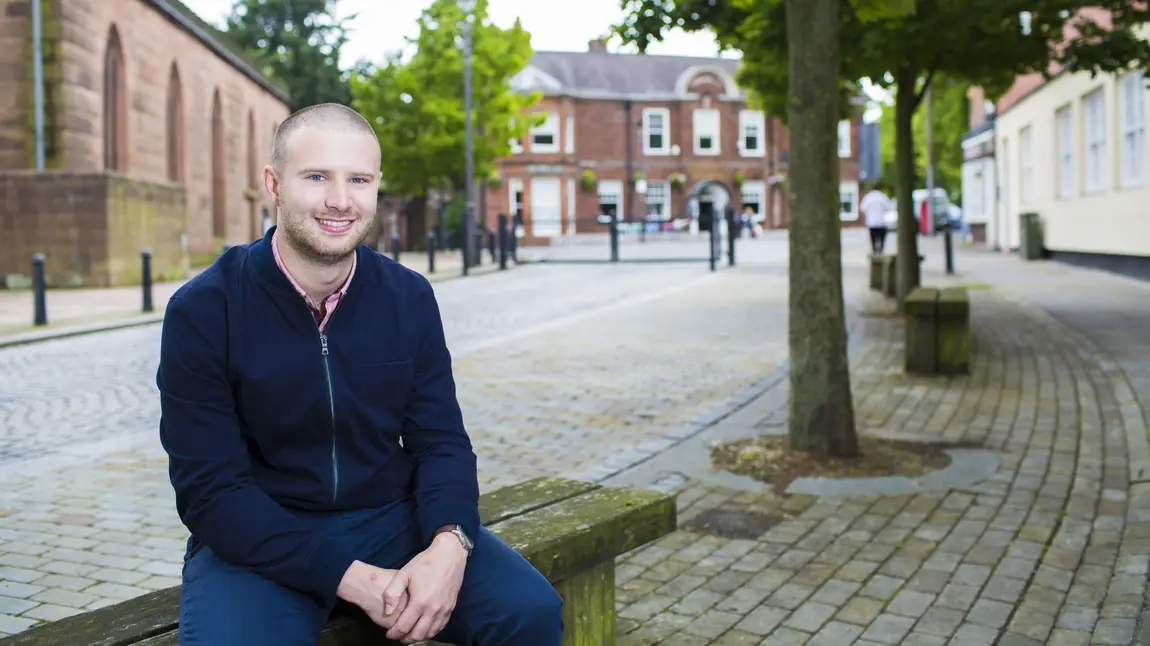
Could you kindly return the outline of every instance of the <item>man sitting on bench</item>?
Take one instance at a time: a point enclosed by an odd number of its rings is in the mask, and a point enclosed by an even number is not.
[[[184,560],[179,630],[182,646],[313,646],[337,603],[356,605],[394,639],[408,644],[428,639],[468,646],[561,646],[563,628],[561,600],[548,581],[520,555],[479,524],[477,460],[463,422],[437,301],[427,279],[361,244],[373,226],[380,182],[381,151],[372,127],[356,111],[326,103],[291,114],[276,130],[271,163],[263,172],[264,187],[277,209],[277,223],[258,241],[231,249],[172,296],[164,318],[157,383],[161,399],[160,438],[168,454],[178,513],[191,534]]]

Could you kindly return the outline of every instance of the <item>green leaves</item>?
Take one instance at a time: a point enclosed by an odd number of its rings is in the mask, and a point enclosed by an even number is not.
[[[352,104],[374,125],[383,153],[382,171],[392,192],[422,196],[431,188],[446,184],[461,190],[465,183],[465,113],[463,47],[465,15],[454,0],[436,0],[422,13],[416,53],[407,62],[395,56],[369,74],[356,74],[351,81]],[[496,158],[510,153],[509,141],[515,137],[523,137],[534,122],[526,113],[539,98],[512,92],[509,80],[526,66],[532,54],[529,35],[518,22],[505,30],[490,23],[487,14],[488,0],[479,0],[472,13],[472,80],[474,176],[481,179],[490,176]]]
[[[226,24],[228,36],[251,53],[256,58],[262,73],[286,87],[290,95],[293,110],[322,102],[350,103],[345,73],[338,67],[340,50],[347,40],[347,22],[355,17],[349,16],[337,21],[334,17],[338,0],[236,0]]]

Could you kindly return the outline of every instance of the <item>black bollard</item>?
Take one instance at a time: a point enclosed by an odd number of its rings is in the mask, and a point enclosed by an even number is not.
[[[428,274],[434,274],[435,270],[435,258],[437,242],[437,234],[433,231],[428,234]]]
[[[508,216],[505,214],[498,214],[498,223],[499,263],[500,270],[506,270],[509,252],[508,245]]]
[[[735,266],[735,253],[736,243],[735,222],[733,219],[728,219],[728,266]]]
[[[488,251],[490,255],[492,264],[497,261],[496,250],[496,239],[495,232],[488,228],[486,231]]]
[[[709,229],[709,255],[710,271],[714,272],[716,270],[717,258],[719,254],[718,249],[719,241],[716,236],[717,234],[717,218],[712,218]]]
[[[141,253],[141,264],[142,312],[151,312],[154,310],[153,301],[153,286],[151,262],[152,255],[150,250],[144,249]]]
[[[397,233],[391,236],[391,249],[393,260],[400,263],[400,239]]]
[[[45,256],[41,253],[35,253],[32,260],[33,271],[34,325],[39,326],[47,325],[46,298],[45,261]]]
[[[468,257],[474,259],[471,266],[478,267],[482,265],[483,234],[484,232],[482,225],[477,223],[473,234],[468,242]]]

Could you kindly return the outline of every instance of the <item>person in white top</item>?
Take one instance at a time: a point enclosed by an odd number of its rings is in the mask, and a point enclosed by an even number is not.
[[[877,254],[883,252],[885,245],[885,239],[888,232],[886,224],[886,213],[892,209],[892,200],[882,191],[883,187],[881,181],[876,181],[869,192],[863,197],[860,203],[860,209],[865,217],[865,222],[870,232],[872,251]]]

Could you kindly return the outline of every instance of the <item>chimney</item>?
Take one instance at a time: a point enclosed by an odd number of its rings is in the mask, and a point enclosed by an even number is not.
[[[973,86],[968,89],[967,96],[969,103],[969,128],[973,130],[987,122],[988,117],[985,106],[985,92],[981,87]]]
[[[607,40],[601,37],[589,41],[588,46],[588,51],[595,53],[607,53]]]

